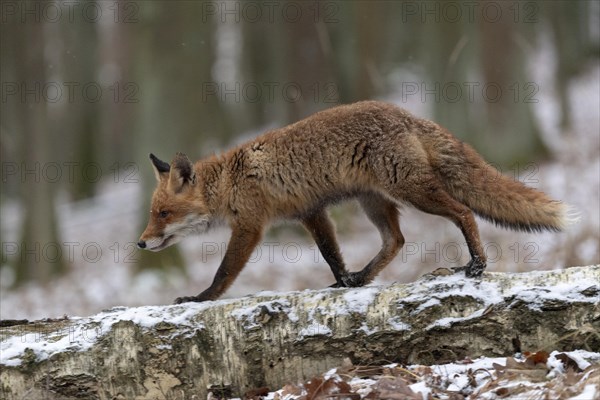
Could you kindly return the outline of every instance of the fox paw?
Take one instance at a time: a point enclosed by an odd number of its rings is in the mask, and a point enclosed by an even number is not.
[[[332,288],[353,287],[362,287],[367,283],[364,278],[360,272],[349,272],[341,277],[341,282],[339,281],[328,287]]]
[[[467,265],[460,267],[456,267],[452,268],[455,272],[460,272],[464,271],[466,276],[470,278],[475,278],[480,277],[483,273],[486,267],[486,263],[479,258],[472,258]]]
[[[351,272],[341,278],[346,285],[346,287],[360,287],[364,286],[367,282],[365,282],[365,280],[363,276],[360,272]]]
[[[180,304],[188,302],[199,302],[206,301],[196,296],[185,296],[183,297],[179,297],[175,299],[174,304]]]

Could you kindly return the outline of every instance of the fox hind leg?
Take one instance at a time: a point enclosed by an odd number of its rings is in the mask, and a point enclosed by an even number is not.
[[[337,283],[331,287],[359,287],[371,282],[383,268],[385,268],[396,255],[404,244],[404,238],[400,230],[398,219],[399,215],[396,205],[379,194],[369,193],[360,197],[359,202],[369,218],[380,232],[383,242],[381,250],[367,265],[363,270],[356,272],[348,272],[341,256],[335,236],[333,225],[330,219],[324,210],[320,210],[303,219],[303,223],[312,235],[323,256],[330,266]]]
[[[399,222],[399,213],[396,204],[377,193],[369,193],[360,197],[359,201],[369,220],[376,226],[380,233],[382,240],[382,248],[378,253],[361,271],[348,273],[343,279],[345,286],[354,287],[362,286],[371,282],[392,260],[398,253],[404,244],[405,241],[400,229]]]
[[[433,179],[420,186],[427,189],[416,193],[404,193],[404,198],[419,210],[431,214],[442,216],[450,220],[459,227],[466,241],[471,258],[468,264],[463,267],[456,268],[456,270],[465,270],[466,277],[477,277],[481,275],[486,267],[486,258],[481,245],[477,225],[472,212],[469,208],[453,198],[450,194],[446,192],[440,183]]]

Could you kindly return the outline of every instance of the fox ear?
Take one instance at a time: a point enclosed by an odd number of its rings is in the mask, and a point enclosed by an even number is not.
[[[185,154],[178,152],[173,160],[171,164],[168,184],[170,189],[175,192],[179,192],[186,184],[195,184],[196,179],[193,164]]]
[[[170,168],[169,164],[159,159],[154,155],[151,152],[149,155],[150,160],[151,160],[156,179],[160,182],[161,180],[166,178],[169,174]]]

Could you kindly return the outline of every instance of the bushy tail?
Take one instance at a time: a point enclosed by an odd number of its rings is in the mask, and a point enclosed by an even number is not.
[[[434,168],[444,183],[448,191],[453,197],[473,210],[476,214],[505,228],[530,232],[547,230],[552,231],[559,231],[578,220],[577,216],[571,210],[569,206],[559,201],[553,200],[540,191],[530,188],[518,181],[503,175],[497,170],[485,162],[482,157],[477,154],[475,150],[466,144],[454,142],[453,146],[443,146],[442,152],[432,157],[435,161]]]

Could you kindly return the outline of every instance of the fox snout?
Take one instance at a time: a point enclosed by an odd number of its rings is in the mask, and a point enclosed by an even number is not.
[[[151,219],[143,233],[141,235],[137,244],[138,248],[142,249],[151,250],[161,244],[162,240],[163,233],[160,227],[156,226]]]
[[[160,229],[151,221],[150,221],[147,228],[141,235],[137,244],[138,248],[153,251],[158,251],[175,243],[181,239],[176,231],[168,232],[164,229]]]
[[[191,214],[186,216],[180,221],[175,222],[165,225],[163,229],[158,230],[151,220],[148,227],[141,236],[137,244],[140,249],[144,249],[152,251],[158,251],[178,242],[185,237],[194,234],[200,234],[206,232],[209,227],[209,222],[206,217],[195,214]]]
[[[137,244],[138,248],[141,249],[153,250],[152,246],[145,240],[140,238],[140,239]]]
[[[173,235],[154,237],[146,239],[143,234],[137,244],[138,248],[153,251],[158,251],[163,249],[179,241],[181,238],[180,236],[173,234]]]
[[[156,252],[176,242],[173,237],[169,237],[165,239],[153,239],[149,241],[144,240],[140,239],[137,244],[138,248],[152,251]]]

